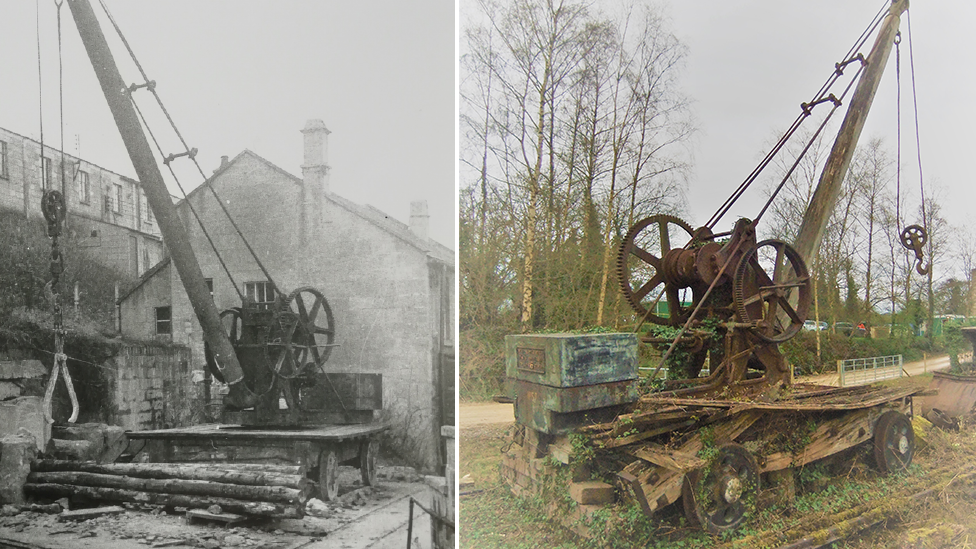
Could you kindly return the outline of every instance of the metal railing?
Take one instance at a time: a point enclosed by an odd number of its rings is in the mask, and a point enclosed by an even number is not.
[[[867,384],[883,380],[899,378],[903,376],[903,355],[893,355],[892,356],[874,357],[843,360],[838,360],[837,363],[840,385],[842,387]]]

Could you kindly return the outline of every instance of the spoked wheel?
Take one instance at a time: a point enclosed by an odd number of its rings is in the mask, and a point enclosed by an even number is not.
[[[777,240],[766,240],[758,243],[756,248],[744,255],[737,266],[733,280],[733,298],[737,313],[742,322],[753,324],[752,332],[766,342],[779,343],[789,340],[801,330],[812,302],[811,281],[806,265],[797,251],[785,242]]]
[[[335,451],[330,449],[321,452],[319,459],[319,495],[323,501],[334,501],[338,495],[338,459]]]
[[[293,379],[302,374],[305,366],[321,367],[329,357],[335,337],[335,331],[333,315],[328,302],[318,290],[310,287],[302,287],[292,292],[279,312],[269,339],[273,368],[278,376],[287,379]]]
[[[662,259],[671,249],[683,247],[693,236],[692,227],[679,218],[668,215],[656,215],[641,220],[632,227],[623,240],[618,251],[617,264],[618,281],[625,298],[638,315],[655,324],[676,326],[686,321],[691,310],[683,307],[679,288],[666,286]],[[669,308],[667,316],[655,314],[657,303],[663,299]]]
[[[889,473],[901,472],[907,469],[913,458],[915,447],[914,433],[911,422],[906,415],[896,411],[888,411],[881,415],[875,427],[874,442],[874,453],[877,465],[882,472]]]
[[[367,486],[376,486],[376,459],[379,449],[379,442],[375,440],[361,442],[360,449],[360,471],[363,484]]]
[[[730,443],[720,447],[716,459],[707,467],[687,474],[682,486],[682,499],[686,517],[693,523],[699,524],[706,530],[713,533],[718,533],[737,527],[745,518],[750,502],[758,492],[759,484],[759,467],[754,457],[742,445]]]
[[[241,318],[242,314],[240,308],[232,308],[221,311],[220,318],[224,328],[224,332],[228,334],[231,343],[235,348],[239,343],[241,331]],[[222,383],[224,382],[224,378],[217,365],[209,346],[205,343],[204,347],[205,357],[205,361],[211,374],[214,378]]]

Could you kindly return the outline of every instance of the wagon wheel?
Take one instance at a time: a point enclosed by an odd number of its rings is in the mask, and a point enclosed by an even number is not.
[[[285,379],[293,379],[301,375],[304,368],[310,364],[317,368],[323,365],[329,357],[335,337],[333,314],[327,301],[319,291],[311,287],[302,287],[291,293],[278,313],[269,338],[269,344],[272,348],[272,359],[273,369],[278,376]]]
[[[369,486],[376,486],[376,459],[379,449],[379,442],[375,440],[361,442],[360,449],[360,467],[361,477],[364,485]]]
[[[951,417],[943,410],[936,408],[932,408],[926,413],[924,417],[937,427],[947,431],[959,431],[959,419]]]
[[[719,448],[716,458],[706,467],[687,474],[682,485],[682,500],[686,517],[693,523],[699,524],[706,530],[713,533],[719,533],[737,527],[744,519],[751,499],[758,493],[759,483],[759,467],[754,457],[742,445],[730,443]]]
[[[662,259],[671,248],[685,246],[693,234],[691,226],[679,218],[668,215],[655,215],[637,222],[629,231],[621,243],[617,258],[617,271],[618,281],[625,298],[638,315],[655,324],[676,326],[687,320],[690,310],[681,306],[679,288],[666,285]],[[652,312],[648,315],[648,308],[653,309],[662,297],[667,301],[669,316],[659,316]],[[673,242],[673,237],[681,242]]]
[[[911,463],[914,454],[915,440],[912,424],[905,414],[895,411],[888,411],[881,415],[875,427],[874,442],[874,453],[877,465],[882,472],[893,473],[904,471]]]
[[[737,267],[733,279],[733,299],[737,314],[742,322],[753,324],[752,332],[766,342],[779,343],[789,340],[801,330],[805,321],[812,301],[811,282],[806,266],[798,252],[785,242],[777,240],[766,240],[758,243],[755,249],[744,254]]]
[[[239,343],[241,331],[241,317],[242,313],[240,308],[232,308],[221,311],[220,316],[221,321],[233,347],[236,347]],[[204,347],[205,357],[205,361],[212,376],[221,383],[225,382],[222,374],[218,368],[209,345],[205,343]]]
[[[334,501],[338,495],[338,459],[335,450],[331,449],[321,451],[319,458],[319,480],[318,484],[319,494],[322,501]]]

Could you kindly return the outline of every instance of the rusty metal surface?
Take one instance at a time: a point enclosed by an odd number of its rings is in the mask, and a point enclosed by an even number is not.
[[[587,413],[596,410],[618,407],[638,400],[637,380],[630,380],[579,387],[553,387],[522,381],[515,381],[513,385],[516,397],[515,412],[516,420],[521,424],[542,432],[551,434],[570,431],[581,425],[593,421],[587,419]],[[593,417],[605,415],[593,413]]]
[[[920,397],[918,401],[922,415],[934,408],[940,409],[950,417],[958,417],[970,413],[976,404],[976,376],[957,375],[934,371],[932,380],[929,385],[927,390],[937,390],[939,394]]]

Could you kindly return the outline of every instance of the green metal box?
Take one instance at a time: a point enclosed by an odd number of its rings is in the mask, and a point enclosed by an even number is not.
[[[509,379],[525,381],[552,387],[577,387],[637,379],[637,355],[638,343],[636,333],[576,334],[559,333],[551,334],[506,335],[506,374]]]
[[[515,400],[515,413],[518,423],[547,434],[560,434],[570,432],[580,425],[596,421],[607,421],[622,411],[622,407],[638,400],[637,367],[637,339],[635,334],[623,333],[584,335],[564,334],[516,335],[506,337],[506,366],[509,388]]]

